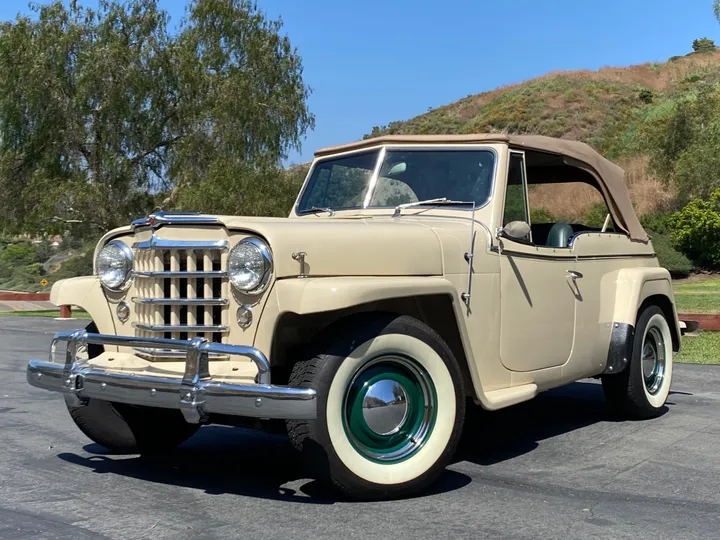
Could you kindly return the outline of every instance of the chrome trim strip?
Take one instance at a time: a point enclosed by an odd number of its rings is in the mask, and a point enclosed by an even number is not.
[[[154,332],[226,332],[230,328],[226,325],[153,325],[133,322],[132,324],[133,328]]]
[[[620,259],[650,258],[657,258],[657,254],[653,253],[649,253],[645,254],[638,254],[616,255],[587,255],[579,256],[576,258],[580,261],[587,260],[597,260]]]
[[[227,240],[213,241],[185,241],[161,239],[154,236],[149,240],[135,243],[132,248],[141,250],[150,249],[187,250],[223,250],[227,248],[228,244]]]
[[[608,255],[585,255],[579,256],[572,253],[570,248],[547,248],[545,249],[567,250],[568,255],[564,256],[560,255],[551,255],[535,254],[505,249],[502,250],[502,254],[507,254],[519,258],[525,258],[558,261],[569,261],[606,260],[619,259],[658,258],[655,253]],[[492,247],[489,251],[500,254],[497,247]]]
[[[145,218],[137,219],[131,222],[131,226],[135,229],[143,227],[150,227],[157,228],[163,225],[169,224],[180,225],[211,225],[222,223],[216,217],[202,215],[198,212],[156,212]]]
[[[222,298],[166,298],[162,297],[158,298],[149,298],[133,297],[132,302],[139,304],[162,305],[228,305],[228,299]]]
[[[380,170],[385,159],[386,153],[386,147],[382,147],[379,154],[374,168],[368,185],[367,191],[364,198],[362,208],[365,209],[368,207],[372,199],[375,189],[379,175]]]
[[[146,278],[195,278],[226,278],[228,274],[227,271],[136,271],[134,274],[135,277]]]
[[[138,353],[146,357],[157,358],[185,358],[186,354],[184,351],[171,350],[167,349],[160,349],[137,347],[133,349]],[[227,355],[216,353],[209,353],[209,357],[218,357],[227,358]]]

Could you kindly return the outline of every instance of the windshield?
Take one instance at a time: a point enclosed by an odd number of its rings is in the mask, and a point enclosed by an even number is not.
[[[298,213],[306,212],[316,208],[328,208],[333,210],[390,207],[431,199],[444,198],[460,201],[474,201],[479,208],[488,201],[491,194],[495,155],[488,149],[458,150],[429,150],[403,149],[386,151],[375,185],[371,187],[371,180],[380,155],[380,150],[327,159],[316,163],[298,206]]]

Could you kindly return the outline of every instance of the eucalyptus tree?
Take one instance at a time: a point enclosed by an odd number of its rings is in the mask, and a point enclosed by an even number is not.
[[[16,230],[51,230],[81,221],[80,228],[91,233],[105,230],[158,207],[198,205],[210,210],[216,204],[233,211],[241,211],[248,205],[273,209],[275,204],[264,199],[287,198],[287,188],[277,171],[281,159],[298,146],[304,134],[314,123],[306,104],[309,91],[302,78],[302,61],[282,31],[281,21],[270,20],[248,0],[191,0],[178,27],[170,30],[168,14],[158,7],[157,0],[100,0],[97,9],[60,1],[32,8],[37,12],[0,25],[0,226]],[[224,190],[210,189],[223,184]]]

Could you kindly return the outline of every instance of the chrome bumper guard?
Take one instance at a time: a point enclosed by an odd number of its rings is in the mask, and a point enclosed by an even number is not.
[[[89,333],[84,330],[57,333],[52,342],[49,362],[30,360],[27,367],[27,380],[31,386],[64,393],[78,406],[86,404],[88,399],[96,398],[108,401],[147,406],[180,409],[188,423],[199,423],[207,421],[211,413],[267,419],[316,419],[316,390],[270,385],[270,365],[264,354],[255,348],[214,343],[198,337],[188,340],[130,337]],[[91,344],[185,351],[185,370],[182,379],[113,372],[95,368],[85,360],[78,359],[78,350]],[[259,369],[255,384],[240,385],[214,381],[210,378],[208,356],[214,354],[242,356],[251,359]],[[68,343],[64,364],[52,361],[57,342]]]

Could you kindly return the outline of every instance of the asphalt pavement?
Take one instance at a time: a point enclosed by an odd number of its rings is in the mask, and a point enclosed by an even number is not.
[[[0,340],[6,352],[0,360],[0,539],[199,538],[385,539],[494,538],[503,539],[584,538],[720,539],[720,367],[677,365],[666,413],[655,420],[639,422],[616,421],[608,415],[599,385],[588,380],[544,394],[532,401],[493,414],[474,410],[458,457],[431,492],[412,499],[377,503],[357,503],[338,500],[315,481],[305,478],[302,467],[284,437],[209,425],[165,459],[111,455],[85,437],[72,422],[59,395],[32,388],[25,382],[25,362],[31,358],[46,358],[51,335],[80,323],[36,318],[0,318]]]

